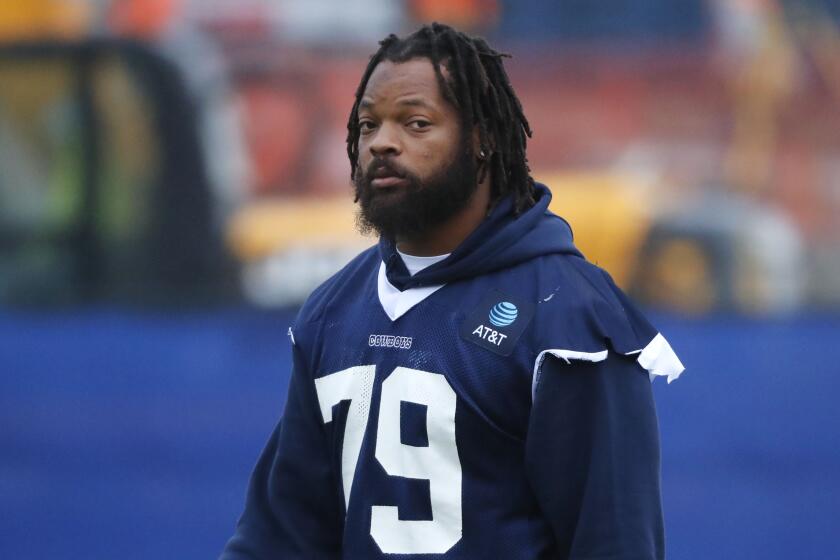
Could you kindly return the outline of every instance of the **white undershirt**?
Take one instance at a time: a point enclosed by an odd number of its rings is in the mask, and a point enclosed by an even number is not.
[[[447,258],[452,253],[448,254],[431,256],[419,256],[409,255],[397,250],[411,276],[413,276],[422,270]]]

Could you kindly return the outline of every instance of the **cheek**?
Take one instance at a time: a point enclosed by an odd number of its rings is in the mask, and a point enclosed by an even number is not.
[[[422,159],[424,163],[434,166],[448,161],[451,157],[455,147],[446,134],[442,134],[437,137],[424,144],[418,151],[418,156]]]
[[[416,155],[416,167],[418,174],[424,178],[434,175],[440,166],[441,162],[440,152],[432,147],[424,147],[423,149],[418,151]]]
[[[359,160],[369,154],[369,150],[368,143],[362,138],[360,138],[357,145],[357,152],[359,155]]]
[[[360,143],[356,164],[357,162],[357,168],[361,170],[365,170],[370,161],[372,156],[370,154],[368,150],[363,150]]]

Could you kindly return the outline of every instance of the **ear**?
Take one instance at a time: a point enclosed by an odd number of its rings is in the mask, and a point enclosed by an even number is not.
[[[491,153],[489,146],[482,148],[480,140],[480,134],[478,126],[474,126],[472,130],[472,147],[473,153],[478,160],[482,162],[489,160]]]

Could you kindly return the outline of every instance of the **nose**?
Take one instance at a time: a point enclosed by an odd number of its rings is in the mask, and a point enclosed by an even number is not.
[[[392,156],[401,154],[401,146],[399,141],[397,127],[383,122],[377,129],[370,140],[369,149],[372,155],[380,157],[388,155]]]

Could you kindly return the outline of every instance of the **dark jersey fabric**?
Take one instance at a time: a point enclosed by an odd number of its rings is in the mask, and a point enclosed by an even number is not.
[[[292,327],[294,364],[285,412],[254,469],[243,514],[221,557],[225,559],[422,559],[663,558],[663,526],[660,502],[658,429],[648,372],[636,359],[658,334],[602,270],[588,263],[574,247],[569,225],[546,210],[551,194],[540,184],[536,206],[514,217],[511,200],[502,200],[482,225],[446,259],[410,277],[393,244],[384,240],[359,256],[311,295]],[[393,290],[403,293],[444,285],[393,320],[382,304],[380,266]]]

